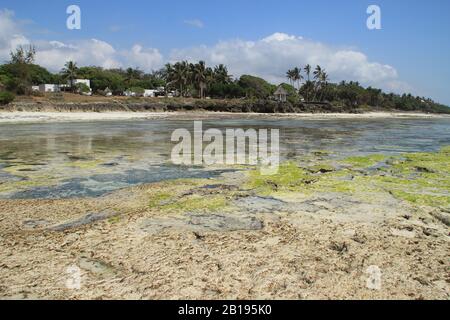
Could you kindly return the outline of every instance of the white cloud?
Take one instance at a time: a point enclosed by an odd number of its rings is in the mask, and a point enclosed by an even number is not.
[[[204,23],[201,20],[197,19],[194,19],[190,20],[185,20],[184,23],[193,27],[199,28],[203,28],[204,27]]]
[[[227,65],[234,76],[239,76],[243,74],[255,74],[275,83],[286,82],[285,74],[287,70],[295,66],[303,66],[307,64],[314,66],[318,64],[325,68],[334,81],[347,80],[358,81],[363,84],[375,86],[390,90],[401,91],[408,86],[399,80],[397,72],[394,67],[384,64],[370,61],[364,53],[349,49],[340,49],[315,41],[303,39],[302,37],[277,32],[260,40],[254,41],[234,40],[222,41],[212,46],[202,46],[173,50],[171,54],[171,61],[186,59],[191,61],[204,60],[211,65],[222,63]]]
[[[144,48],[140,45],[134,45],[131,49],[127,50],[117,51],[110,43],[96,39],[84,40],[67,43],[57,41],[45,42],[36,42],[37,51],[36,60],[37,63],[53,71],[60,70],[66,61],[73,60],[80,66],[99,66],[105,68],[133,67],[142,69],[146,72],[158,69],[163,66],[163,58],[158,49],[150,48]]]
[[[134,45],[131,49],[127,50],[118,51],[110,44],[102,40],[92,39],[66,42],[56,41],[32,41],[25,37],[14,17],[14,12],[7,10],[0,10],[0,61],[7,61],[9,58],[9,53],[20,45],[34,44],[37,50],[36,57],[36,62],[52,71],[59,71],[67,61],[72,60],[76,62],[80,66],[89,66],[93,65],[108,68],[112,68],[132,66],[140,68],[145,71],[150,71],[162,67],[163,63],[163,58],[157,49],[151,48],[144,48],[139,45]]]
[[[297,37],[295,36],[277,32],[263,39],[262,40],[262,41],[270,43],[271,42],[280,41],[297,40],[297,39],[301,40],[303,38],[301,37]]]
[[[14,14],[12,11],[4,9],[6,10],[0,10],[0,63],[8,60],[10,56],[10,52],[20,45],[28,45],[29,43],[27,38],[21,34],[20,26],[14,19]]]
[[[159,50],[152,48],[148,49],[144,49],[141,45],[134,45],[130,51],[125,51],[121,54],[124,56],[126,65],[140,68],[147,71],[157,69],[163,66],[163,57]]]
[[[95,39],[91,39],[89,40],[84,40],[71,43],[64,43],[56,41],[46,42],[36,42],[37,53],[36,58],[37,63],[54,71],[61,69],[65,62],[70,60],[75,61],[81,66],[95,65],[107,68],[113,68],[121,66],[120,62],[117,58],[117,52],[109,43]]]
[[[205,60],[208,64],[213,65],[222,63],[228,66],[230,73],[237,77],[243,74],[252,74],[260,76],[273,83],[286,82],[285,74],[287,70],[295,66],[303,66],[307,64],[314,66],[318,64],[327,70],[332,81],[349,80],[358,81],[364,85],[369,85],[396,92],[412,91],[410,86],[399,79],[395,68],[378,62],[370,61],[365,54],[357,50],[337,48],[315,41],[304,39],[298,36],[277,32],[262,39],[254,41],[234,40],[222,41],[210,46],[200,46],[173,50],[168,59],[163,56],[157,48],[145,48],[138,44],[127,50],[117,50],[110,44],[104,41],[96,39],[63,42],[59,41],[33,41],[37,50],[36,62],[52,71],[59,71],[68,60],[76,61],[79,66],[97,65],[106,68],[126,67],[130,66],[139,68],[145,71],[155,70],[163,66],[165,61],[187,60],[192,61]],[[0,10],[0,61],[8,60],[10,51],[21,45],[26,45],[32,42],[24,34],[12,11],[6,10]],[[202,22],[198,20],[185,21],[196,26],[203,26]]]

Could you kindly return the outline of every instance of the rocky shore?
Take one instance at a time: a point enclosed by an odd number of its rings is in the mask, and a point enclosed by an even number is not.
[[[440,152],[408,154],[390,157],[381,155],[330,160],[323,151],[282,164],[278,173],[272,176],[262,176],[257,168],[243,167],[211,179],[181,179],[127,188],[96,198],[29,200],[0,200],[0,298],[106,299],[111,298],[138,299],[315,299],[346,298],[367,299],[450,299],[450,281],[448,271],[450,207],[450,148],[444,148]],[[71,286],[74,269],[80,277],[79,289]]]
[[[177,98],[133,98],[123,99],[123,97],[115,99],[111,98],[98,99],[87,97],[83,100],[52,101],[48,99],[13,102],[7,105],[0,106],[0,112],[102,112],[175,112],[198,111],[234,113],[259,113],[278,114],[290,113],[294,114],[299,113],[339,113],[358,114],[370,112],[408,113],[404,111],[379,108],[363,107],[358,106],[352,107],[330,104],[332,103],[305,103],[305,102],[293,104],[289,102],[282,103],[270,100],[257,100],[235,99],[226,100],[206,99],[202,100],[185,98],[181,99]],[[412,113],[421,113],[417,111]]]

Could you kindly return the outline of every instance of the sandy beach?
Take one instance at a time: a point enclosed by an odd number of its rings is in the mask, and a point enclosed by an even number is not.
[[[281,113],[274,114],[272,113],[241,113],[219,112],[202,112],[198,111],[196,112],[0,112],[0,123],[5,123],[60,122],[83,121],[104,121],[125,120],[169,118],[174,119],[198,119],[198,120],[210,118],[267,118],[271,119],[275,118],[312,119],[370,119],[393,118],[449,118],[450,115],[429,114],[421,113],[374,112],[362,113]]]

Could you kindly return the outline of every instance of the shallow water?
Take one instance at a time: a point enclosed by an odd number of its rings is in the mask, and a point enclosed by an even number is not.
[[[0,198],[56,198],[90,196],[98,196],[116,189],[138,184],[178,178],[211,177],[222,173],[224,169],[216,169],[196,167],[182,167],[171,164],[170,153],[175,143],[170,140],[172,132],[178,128],[193,129],[193,121],[163,119],[165,120],[138,120],[64,123],[0,124]],[[279,129],[281,154],[283,159],[300,158],[313,152],[322,150],[331,151],[331,157],[341,158],[349,155],[374,153],[397,154],[405,152],[436,151],[442,146],[450,145],[450,118],[434,119],[271,119],[248,119],[242,120],[234,119],[211,119],[203,122],[203,128],[217,128],[223,130],[229,128]]]

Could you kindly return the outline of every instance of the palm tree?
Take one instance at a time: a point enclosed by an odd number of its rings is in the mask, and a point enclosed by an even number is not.
[[[131,83],[134,78],[134,73],[132,68],[127,68],[125,74],[125,81],[127,84],[128,88],[132,87],[131,86]]]
[[[289,69],[286,74],[287,79],[288,78],[290,85],[293,85],[294,79],[294,71]]]
[[[325,70],[322,70],[320,78],[321,84],[321,92],[320,101],[322,101],[324,92],[324,90],[327,86],[328,85],[329,77]]]
[[[311,67],[308,63],[304,68],[304,70],[307,76],[307,87],[305,91],[306,95],[306,101],[310,100],[309,99],[309,89],[311,86],[310,75],[311,71]]]
[[[300,83],[303,78],[302,74],[301,73],[301,68],[295,67],[292,71],[293,78],[293,82],[295,82],[296,80],[297,84],[298,90],[300,90]]]
[[[78,68],[75,62],[71,61],[67,61],[65,65],[61,72],[61,73],[64,78],[69,80],[70,86],[73,92],[74,88],[73,83],[77,76]]]
[[[208,78],[210,74],[210,68],[207,68],[204,61],[199,61],[199,63],[195,64],[191,64],[192,76],[192,78],[193,82],[197,84],[200,91],[200,98],[203,99],[204,95],[204,91],[206,90],[208,81],[209,80]]]
[[[318,65],[317,65],[313,73],[314,77],[315,80],[317,81],[320,77],[322,73],[322,68]]]
[[[171,72],[171,82],[178,85],[179,87],[180,92],[180,96],[184,96],[184,92],[185,92],[188,85],[189,76],[189,65],[187,61],[181,61],[183,62],[179,62],[175,63]]]
[[[214,71],[211,67],[207,67],[206,70],[206,88],[212,84],[215,80],[215,76]]]
[[[227,67],[222,64],[218,64],[220,65],[215,66],[214,71],[214,79],[216,82],[223,83],[230,83],[232,80],[232,76],[228,74],[228,72]]]
[[[127,68],[125,72],[125,80],[129,88],[130,87],[132,86],[132,81],[136,79],[141,79],[143,76],[143,71],[142,71],[138,69],[134,69],[130,67],[131,68]]]
[[[321,85],[322,69],[319,65],[317,65],[313,73],[314,77],[315,84],[314,87],[315,89],[314,96],[313,100],[316,100],[317,95],[318,91],[319,90]]]
[[[304,68],[304,70],[306,73],[307,77],[307,81],[310,81],[310,77],[311,67],[308,63]]]

